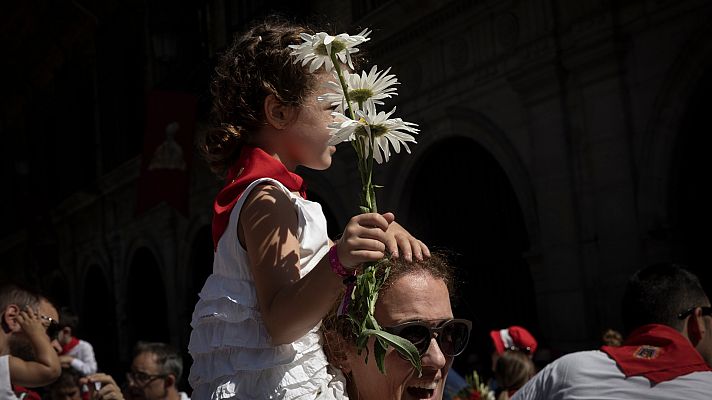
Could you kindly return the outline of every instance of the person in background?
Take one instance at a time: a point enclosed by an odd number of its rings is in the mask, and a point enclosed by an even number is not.
[[[621,333],[613,329],[607,329],[602,335],[602,339],[603,345],[615,347],[620,346],[623,342],[623,338]]]
[[[578,352],[566,355],[549,364],[514,395],[513,400],[558,399],[562,400],[613,399],[642,399],[657,400],[670,399],[709,400],[712,395],[712,370],[707,364],[712,358],[712,306],[697,277],[682,266],[670,263],[653,265],[638,271],[628,280],[623,300],[623,320],[627,338],[621,346],[604,346],[599,350]]]
[[[88,342],[80,339],[75,336],[79,320],[76,314],[63,307],[60,312],[60,330],[57,335],[56,340],[61,347],[59,357],[63,368],[71,368],[83,375],[87,375],[97,372],[97,363],[92,345]]]
[[[130,371],[126,374],[128,383],[123,394],[121,392],[114,379],[106,374],[93,374],[81,379],[80,383],[88,385],[92,392],[91,398],[97,400],[120,400],[124,398],[131,400],[191,400],[186,393],[179,391],[177,385],[183,373],[183,362],[179,353],[170,345],[157,342],[138,342],[134,349]],[[97,382],[101,384],[99,388],[93,386]]]
[[[39,398],[35,392],[29,391],[25,387],[33,388],[48,385],[58,378],[61,372],[59,360],[56,353],[52,347],[48,335],[48,329],[57,324],[58,314],[54,306],[45,298],[37,294],[14,285],[0,287],[0,399],[10,399],[32,397]]]
[[[501,393],[500,383],[496,376],[497,363],[500,357],[507,351],[518,351],[527,357],[531,361],[538,347],[538,343],[532,334],[526,329],[520,326],[513,325],[507,328],[492,330],[490,332],[490,338],[492,339],[493,349],[491,356],[492,363],[491,367],[494,377],[489,381],[488,386],[496,393]],[[513,362],[509,356],[507,363]],[[509,368],[502,367],[504,371]]]
[[[47,388],[50,400],[82,400],[79,381],[80,375],[74,370],[70,368],[63,368],[59,378]]]
[[[494,374],[498,387],[497,400],[509,400],[514,394],[518,390],[535,375],[536,369],[530,355],[519,350],[505,350],[497,359],[494,370]]]

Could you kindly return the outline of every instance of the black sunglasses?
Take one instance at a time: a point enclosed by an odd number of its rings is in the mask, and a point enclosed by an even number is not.
[[[437,326],[433,327],[424,321],[414,321],[405,323],[390,327],[384,327],[383,330],[390,333],[408,340],[415,346],[421,356],[426,353],[430,345],[431,338],[435,338],[443,354],[447,356],[456,356],[462,353],[466,348],[469,338],[472,324],[471,321],[463,319],[451,319],[440,322]]]
[[[680,320],[684,319],[693,313],[696,308],[700,308],[701,310],[701,315],[704,316],[712,316],[712,307],[709,307],[704,306],[700,307],[692,307],[685,311],[678,314],[677,316]]]

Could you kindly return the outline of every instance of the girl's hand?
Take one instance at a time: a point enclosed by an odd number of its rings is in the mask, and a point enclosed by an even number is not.
[[[426,257],[430,257],[430,252],[428,248],[424,243],[413,236],[399,224],[395,220],[395,216],[391,213],[382,214],[388,220],[392,221],[386,231],[386,246],[394,258],[402,257],[408,262],[412,262],[415,257],[415,261],[421,261]]]
[[[36,313],[30,306],[26,306],[26,310],[21,310],[16,319],[22,330],[31,338],[40,337],[46,333],[46,328],[43,323],[38,313]]]
[[[383,258],[387,249],[386,244],[388,241],[388,237],[386,233],[392,221],[393,214],[390,213],[383,215],[376,213],[359,214],[351,218],[346,227],[341,239],[337,245],[337,254],[342,265],[346,268],[352,269],[364,262],[377,261]],[[394,245],[387,250],[391,251],[396,250],[398,248]]]

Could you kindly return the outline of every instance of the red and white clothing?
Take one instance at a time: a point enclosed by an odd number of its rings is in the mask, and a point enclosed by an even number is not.
[[[514,395],[513,400],[532,400],[536,399],[565,400],[608,399],[614,400],[635,399],[663,400],[672,399],[712,399],[712,372],[686,338],[671,328],[661,325],[646,325],[633,332],[624,345],[619,348],[604,348],[606,352],[597,350],[574,353],[561,357],[543,369]]]
[[[194,362],[190,370],[189,381],[194,390],[192,396],[197,399],[270,399],[293,400],[346,398],[343,375],[330,369],[322,347],[322,339],[318,324],[301,338],[289,344],[273,345],[260,313],[247,251],[242,247],[237,236],[240,211],[249,193],[261,184],[269,183],[282,190],[290,198],[298,217],[298,228],[300,277],[304,277],[329,251],[325,218],[320,205],[293,193],[280,182],[269,178],[261,178],[250,183],[231,211],[226,227],[220,236],[214,258],[213,271],[204,284],[192,317],[192,331],[188,348]]]
[[[97,372],[97,364],[92,345],[87,342],[74,337],[73,337],[69,343],[64,345],[60,355],[67,355],[73,357],[71,363],[71,367],[83,375],[89,375]]]

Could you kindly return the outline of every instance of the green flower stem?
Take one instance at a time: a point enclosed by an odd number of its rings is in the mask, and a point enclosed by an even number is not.
[[[381,263],[386,259],[377,262],[365,263],[362,272],[357,278],[354,290],[351,294],[352,299],[349,309],[349,317],[356,335],[357,350],[360,355],[365,348],[366,352],[366,362],[368,358],[368,341],[371,336],[375,337],[374,344],[374,356],[379,370],[385,374],[385,367],[384,363],[387,347],[391,346],[413,365],[421,376],[422,372],[419,353],[415,347],[410,341],[383,331],[374,317],[375,308],[379,292],[389,273],[391,267],[381,267]],[[371,134],[368,138],[356,134],[356,140],[351,141],[358,156],[358,166],[362,185],[360,209],[362,213],[378,212],[374,186],[372,179],[375,140]],[[352,120],[356,120],[356,115],[349,96],[349,91],[346,83],[335,52],[330,55],[336,70]],[[358,108],[363,108],[360,102]]]

